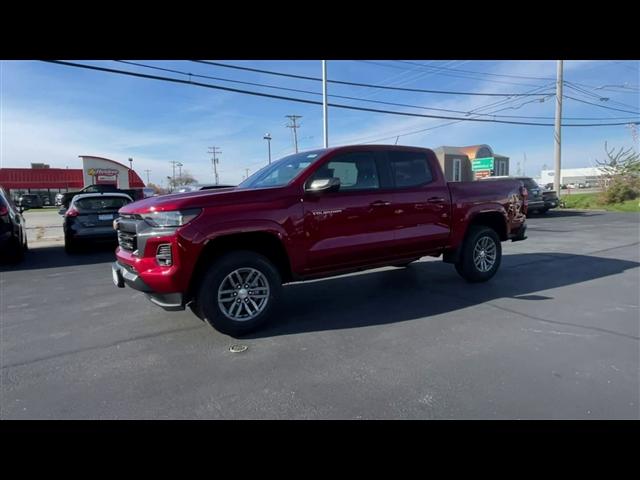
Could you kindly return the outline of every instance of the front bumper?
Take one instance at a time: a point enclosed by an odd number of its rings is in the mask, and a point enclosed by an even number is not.
[[[183,294],[179,292],[171,293],[157,293],[152,290],[135,271],[132,267],[115,261],[112,265],[112,278],[115,286],[123,289],[126,285],[136,290],[143,292],[151,302],[168,311],[176,311],[185,310]]]
[[[512,242],[521,241],[526,239],[527,238],[525,234],[526,234],[527,225],[523,224],[521,227],[511,233],[510,238]]]

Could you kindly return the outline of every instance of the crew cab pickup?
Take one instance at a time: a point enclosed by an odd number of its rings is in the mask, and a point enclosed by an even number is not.
[[[426,148],[375,145],[339,147],[309,151],[288,156],[266,166],[234,188],[202,191],[149,198],[128,204],[119,210],[120,216],[114,223],[119,241],[112,273],[114,283],[119,287],[129,286],[145,293],[153,303],[168,310],[180,310],[189,305],[193,312],[222,332],[235,336],[249,332],[267,320],[278,302],[283,284],[385,266],[404,266],[424,256],[442,257],[444,261],[453,264],[460,275],[469,282],[484,282],[495,274],[501,262],[501,241],[525,239],[527,200],[527,190],[521,181],[513,179],[448,183],[433,151]]]

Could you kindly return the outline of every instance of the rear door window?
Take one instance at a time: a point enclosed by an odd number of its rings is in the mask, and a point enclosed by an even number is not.
[[[395,186],[397,188],[402,188],[413,187],[427,184],[433,181],[433,177],[426,155],[420,152],[400,151],[391,151],[388,155]]]

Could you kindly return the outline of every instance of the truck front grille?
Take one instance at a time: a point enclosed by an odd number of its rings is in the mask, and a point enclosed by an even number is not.
[[[118,230],[118,242],[120,247],[124,250],[132,252],[137,249],[137,236],[135,233],[125,232],[121,230]]]

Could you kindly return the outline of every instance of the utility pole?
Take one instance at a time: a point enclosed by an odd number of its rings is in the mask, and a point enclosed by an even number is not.
[[[246,180],[249,176],[249,170],[250,170],[249,168],[245,168],[246,175],[245,178]]]
[[[147,169],[143,171],[147,172],[146,173],[147,179],[147,184],[151,183],[150,182],[149,178],[149,174],[151,170]]]
[[[558,59],[557,64],[556,95],[555,129],[555,164],[554,189],[556,192],[560,192],[561,167],[561,130],[562,108],[563,69],[563,61]]]
[[[181,169],[183,165],[182,163],[177,163],[176,166],[178,166],[179,170],[179,177],[178,177],[181,184],[182,184],[182,178]]]
[[[170,187],[172,192],[175,187],[175,170],[176,164],[180,162],[174,161],[169,162],[172,164],[172,172],[171,183]]]
[[[323,109],[323,122],[324,144],[324,148],[328,148],[328,114],[327,91],[327,81],[326,60],[322,60],[322,71]]]
[[[294,137],[295,153],[298,153],[297,129],[301,126],[296,124],[296,119],[302,118],[302,116],[296,115],[286,115],[285,117],[289,118],[291,120],[291,124],[287,124],[286,127],[292,129]]]
[[[270,145],[272,138],[270,133],[268,133],[263,136],[263,139],[267,140],[268,144],[268,162],[270,165],[271,161],[271,150]]]
[[[524,157],[523,163],[522,174],[524,176],[526,176],[526,160],[527,162],[526,152],[523,153]]]
[[[215,184],[218,185],[219,183],[219,177],[217,169],[217,165],[219,164],[219,160],[216,155],[222,153],[217,146],[213,146],[209,148],[208,153],[213,155],[212,156],[212,165],[213,167]]]

